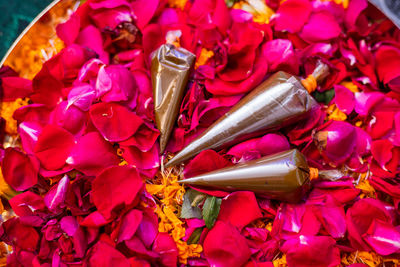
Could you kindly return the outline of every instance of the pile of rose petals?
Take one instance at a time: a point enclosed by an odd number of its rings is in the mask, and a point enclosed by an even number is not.
[[[330,74],[314,94],[321,107],[294,126],[249,140],[222,151],[203,151],[186,165],[184,175],[191,176],[297,147],[305,154],[310,165],[321,170],[339,169],[344,174],[333,180],[316,179],[306,200],[297,204],[282,203],[256,197],[252,192],[236,192],[206,191],[218,197],[223,197],[215,224],[211,229],[204,228],[204,221],[192,227],[193,219],[182,219],[188,232],[201,228],[199,242],[203,247],[201,258],[188,258],[188,264],[194,266],[274,266],[272,262],[285,255],[288,266],[338,266],[343,258],[357,251],[365,251],[392,258],[400,258],[400,30],[364,0],[351,0],[348,7],[334,1],[312,0],[290,0],[242,1],[229,8],[224,0],[192,0],[178,8],[176,2],[186,1],[147,0],[88,0],[64,23],[57,27],[57,33],[66,45],[62,51],[46,62],[32,81],[19,78],[9,71],[0,71],[4,102],[29,97],[30,104],[17,110],[12,116],[18,121],[19,146],[0,149],[1,170],[4,180],[19,193],[8,201],[16,216],[3,222],[0,229],[1,239],[13,248],[6,262],[11,266],[179,266],[177,246],[170,234],[158,232],[158,218],[154,211],[156,204],[154,197],[145,191],[145,183],[153,180],[160,168],[158,132],[155,128],[150,75],[150,54],[165,42],[169,33],[178,33],[178,44],[197,55],[198,60],[180,108],[180,115],[166,151],[175,154],[272,73],[281,70],[305,77],[311,73],[319,60],[330,67]],[[248,11],[239,7],[252,3],[265,4],[275,12],[266,24],[254,23],[253,16],[262,13],[263,8]]]

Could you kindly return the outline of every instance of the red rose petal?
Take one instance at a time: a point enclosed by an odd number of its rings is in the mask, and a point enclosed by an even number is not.
[[[160,261],[163,267],[164,266],[169,267],[173,267],[177,266],[178,252],[178,250],[175,242],[172,238],[168,233],[158,233],[153,245],[153,251],[154,251],[160,254]]]
[[[92,182],[92,195],[93,201],[99,211],[103,214],[105,218],[110,218],[114,209],[120,208],[122,204],[126,206],[132,204],[135,199],[137,194],[143,188],[143,181],[136,169],[128,166],[114,166],[106,169],[99,174]]]
[[[212,229],[208,233],[204,241],[203,247],[204,249],[204,254],[208,262],[211,266],[220,267],[239,267],[246,263],[251,256],[251,252],[247,244],[246,240],[235,227],[227,223],[221,221],[217,221]]]
[[[300,235],[299,237],[289,240],[283,245],[282,250],[286,254],[288,266],[303,267],[313,266],[318,267],[334,267],[340,265],[340,253],[339,249],[335,246],[336,242],[333,238],[326,236],[308,236]]]
[[[73,149],[70,158],[66,161],[70,164],[76,169],[88,175],[96,175],[105,168],[113,165],[117,165],[120,161],[112,145],[104,140],[99,133],[95,132],[91,132],[81,137]]]
[[[276,13],[277,15],[276,19],[275,30],[279,31],[283,31],[285,30],[289,32],[294,33],[299,32],[307,21],[310,15],[312,10],[312,6],[308,0],[288,0],[282,3],[281,3]]]
[[[201,174],[232,165],[228,160],[224,158],[216,152],[212,150],[206,150],[199,153],[194,159],[189,162],[184,171],[184,174],[186,178],[192,177]]]
[[[33,186],[37,183],[38,179],[38,175],[39,163],[36,158],[28,156],[19,150],[14,148],[7,148],[5,151],[4,157],[1,163],[1,168],[3,176],[5,180],[14,190],[19,191],[23,191]]]
[[[1,79],[2,95],[2,101],[14,101],[18,98],[23,98],[28,97],[32,92],[33,94],[32,81],[30,80],[18,77],[2,77]]]
[[[89,266],[107,267],[111,266],[126,267],[130,267],[130,264],[127,258],[120,252],[114,248],[110,245],[103,241],[98,241],[91,249],[89,253],[87,261]]]
[[[70,154],[75,143],[74,137],[71,133],[60,127],[55,125],[46,125],[43,129],[34,148],[34,152],[36,156],[40,161],[43,167],[49,170],[56,170],[62,168],[65,164],[67,159]]]
[[[92,105],[90,109],[90,116],[93,123],[106,140],[113,142],[122,141],[127,139],[132,136],[143,122],[141,118],[127,108],[121,105],[114,103],[97,103],[99,104]]]
[[[235,226],[241,230],[245,226],[257,219],[263,217],[254,194],[253,192],[238,191],[240,192],[233,192],[223,199],[221,205],[218,220],[223,221],[226,223],[229,223]]]

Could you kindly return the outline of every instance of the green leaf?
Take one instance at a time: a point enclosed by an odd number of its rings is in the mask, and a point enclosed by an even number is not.
[[[225,0],[226,5],[230,8],[233,6],[236,1],[234,0]]]
[[[197,218],[201,219],[202,218],[201,209],[197,206],[205,199],[206,195],[195,190],[191,189],[190,189],[188,190],[187,190],[183,198],[182,208],[181,211],[180,218],[188,219],[193,218]]]
[[[314,98],[319,102],[325,103],[327,106],[333,98],[335,94],[335,90],[334,89],[330,89],[332,90],[329,90],[322,92],[315,91],[313,94]]]
[[[213,226],[218,216],[220,210],[220,206],[223,199],[217,198],[214,196],[208,196],[203,206],[203,212],[202,210],[203,218],[204,220],[207,228],[211,229]]]
[[[203,227],[198,227],[200,228],[196,228],[191,235],[187,241],[187,244],[197,244],[200,239],[201,235],[203,231]]]

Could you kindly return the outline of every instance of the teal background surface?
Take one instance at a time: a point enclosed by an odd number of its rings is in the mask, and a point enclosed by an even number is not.
[[[0,59],[2,58],[8,49],[14,41],[25,28],[46,6],[52,2],[52,0],[0,0]]]

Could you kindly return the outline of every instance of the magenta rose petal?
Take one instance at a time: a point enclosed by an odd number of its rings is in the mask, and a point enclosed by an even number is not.
[[[127,213],[122,219],[121,224],[119,231],[117,240],[118,243],[127,240],[131,239],[133,235],[134,235],[140,224],[143,216],[141,211],[136,209],[133,209]]]
[[[109,56],[107,52],[103,50],[103,41],[101,33],[101,31],[97,28],[92,25],[90,25],[81,30],[76,40],[76,43],[93,50],[98,55],[100,60],[106,64],[110,63],[109,62]]]
[[[345,23],[346,27],[350,30],[354,30],[356,26],[357,19],[362,11],[366,9],[368,6],[368,2],[365,0],[354,0],[349,2],[349,5],[346,11],[345,18]]]
[[[298,74],[299,70],[299,62],[298,58],[295,54],[292,44],[290,40],[282,39],[274,39],[266,43],[266,51],[268,54],[267,60],[270,72],[284,71],[288,72],[292,74]],[[303,12],[298,12],[301,13]]]
[[[23,191],[33,186],[37,183],[38,179],[39,161],[35,158],[27,155],[22,152],[18,149],[12,148],[7,148],[5,151],[4,157],[1,163],[1,168],[4,179],[14,190],[19,191]]]
[[[381,255],[389,255],[400,251],[400,232],[392,224],[387,222],[383,222],[379,220],[374,220],[367,232],[363,237],[368,244],[378,253]]]
[[[312,7],[309,1],[305,0],[289,0],[282,3],[279,7],[277,11],[277,16],[275,19],[275,30],[280,31],[287,31],[293,33],[299,32],[307,21],[312,11]],[[301,10],[301,12],[298,11]]]
[[[127,139],[133,135],[137,131],[139,127],[143,122],[141,118],[127,108],[121,105],[114,103],[97,103],[90,108],[90,116],[93,123],[106,140],[113,142],[122,141]]]
[[[119,163],[119,159],[114,150],[111,144],[105,141],[99,133],[95,132],[90,132],[80,138],[77,143],[73,148],[70,157],[67,159],[67,163],[71,164],[74,168],[88,175],[96,175],[105,168]]]
[[[34,152],[34,148],[37,142],[39,136],[42,130],[42,126],[34,122],[22,122],[19,124],[18,131],[19,135],[20,135],[22,147],[25,152],[29,154],[33,154]]]
[[[343,86],[339,85],[335,85],[335,100],[334,98],[335,103],[339,109],[348,115],[352,112],[355,106],[355,97],[353,93],[350,90]]]
[[[44,197],[44,201],[46,205],[49,210],[56,213],[57,212],[61,210],[65,204],[64,202],[66,198],[67,191],[69,187],[70,181],[67,175],[65,175],[56,185],[52,187]]]
[[[67,21],[58,25],[57,24],[56,30],[57,34],[60,39],[64,41],[64,42],[67,46],[74,43],[75,40],[78,36],[80,28],[80,16],[75,13],[70,16],[70,17]]]
[[[142,221],[141,221],[137,230],[136,235],[142,241],[144,245],[148,248],[152,245],[158,233],[158,218],[155,213],[152,212],[154,211],[146,210],[147,211],[143,213]]]
[[[44,127],[39,137],[34,149],[34,152],[36,156],[40,161],[43,167],[49,170],[56,170],[63,167],[66,163],[66,159],[67,159],[75,143],[74,137],[71,133],[60,127],[55,125],[49,125]]]
[[[308,266],[327,267],[332,267],[340,265],[340,254],[339,250],[336,246],[336,242],[333,238],[326,236],[307,236],[301,235],[296,238],[292,239],[285,242],[281,249],[287,256],[287,262],[289,266],[304,267]]]
[[[160,258],[159,260],[163,267],[164,266],[169,267],[173,267],[177,266],[178,250],[175,242],[172,238],[168,233],[158,233],[158,234],[154,241],[153,247],[153,251],[154,251],[160,254]]]
[[[149,0],[151,1],[145,0],[137,0],[139,1],[134,1],[132,4],[132,9],[137,19],[136,21],[136,25],[141,29],[142,29],[149,23],[157,9],[159,4],[159,0]]]
[[[257,219],[262,217],[261,211],[258,205],[257,201],[253,192],[238,191],[240,192],[233,192],[223,199],[221,204],[220,211],[218,216],[218,220],[225,222],[237,227],[240,230],[245,226]]]
[[[300,34],[303,39],[311,43],[318,42],[328,41],[335,38],[339,36],[341,32],[341,29],[337,21],[334,16],[330,13],[326,11],[319,11],[321,12],[312,13],[310,16],[308,22],[304,26]]]
[[[98,96],[101,96],[101,100],[105,102],[116,102],[121,101],[136,100],[137,95],[138,91],[135,79],[132,73],[124,67],[119,65],[110,65],[99,70],[98,79],[96,83],[96,89],[98,92]],[[135,106],[130,107],[134,108]]]
[[[250,258],[251,252],[247,244],[246,240],[235,227],[230,224],[221,221],[217,221],[212,229],[208,233],[205,239],[203,244],[205,257],[210,265],[218,267],[239,267],[243,265]]]
[[[92,183],[92,197],[95,205],[105,218],[111,218],[113,210],[122,206],[128,206],[132,204],[136,197],[136,196],[143,186],[143,181],[136,169],[128,166],[113,166],[106,169],[96,176]]]
[[[73,105],[79,108],[84,111],[87,111],[96,97],[96,93],[94,88],[91,85],[87,84],[82,84],[71,89],[68,96],[68,106],[69,108],[72,104]]]

